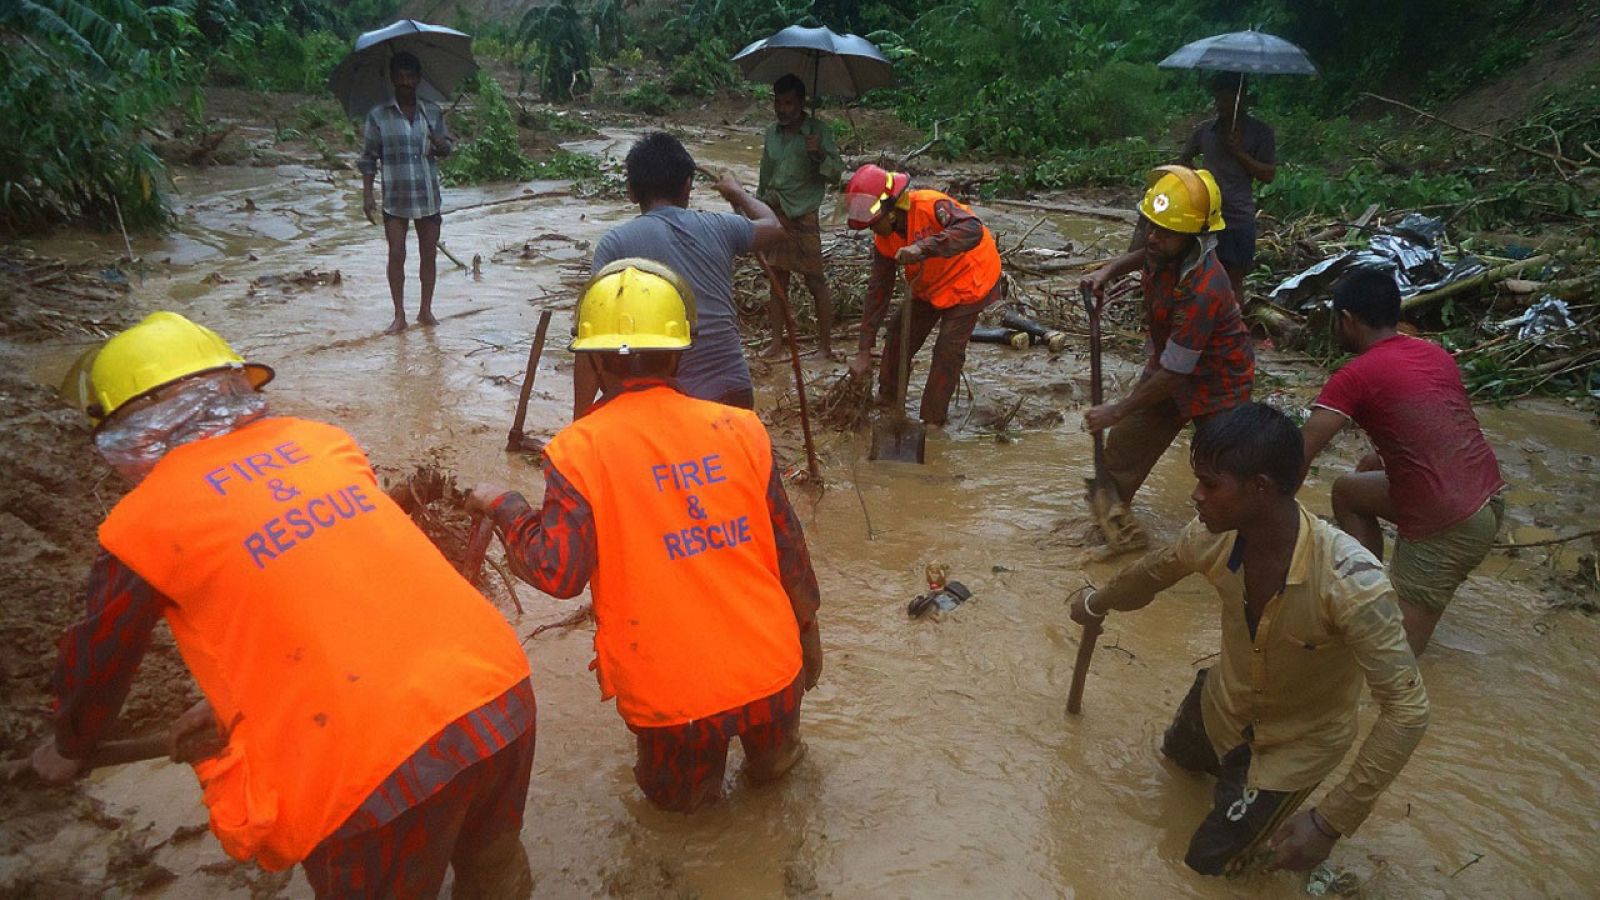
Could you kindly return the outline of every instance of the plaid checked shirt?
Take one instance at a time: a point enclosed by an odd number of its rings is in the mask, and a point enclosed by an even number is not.
[[[1152,357],[1150,364],[1187,377],[1173,397],[1180,410],[1193,419],[1248,403],[1253,383],[1254,357],[1250,336],[1226,273],[1208,243],[1202,245],[1198,254],[1179,265],[1156,268],[1147,263],[1142,274]]]
[[[395,99],[373,107],[366,120],[364,146],[356,167],[364,176],[375,175],[381,166],[383,191],[382,207],[385,214],[410,219],[422,218],[441,213],[441,195],[437,160],[452,153],[456,144],[437,105],[418,100],[416,119],[409,119],[402,113]],[[445,144],[444,149],[429,156],[429,134],[436,135]]]

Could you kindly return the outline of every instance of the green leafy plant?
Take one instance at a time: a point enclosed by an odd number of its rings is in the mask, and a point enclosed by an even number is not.
[[[480,77],[471,139],[463,142],[441,165],[441,179],[448,184],[461,184],[491,181],[522,180],[532,176],[536,165],[522,152],[518,139],[517,127],[498,81],[494,77]]]
[[[152,16],[137,4],[115,0],[15,0],[0,6],[0,41],[7,49],[0,57],[0,117],[8,123],[7,139],[0,143],[0,231],[14,232],[64,221],[80,221],[103,227],[140,227],[164,223],[167,216],[160,192],[165,167],[140,134],[155,113],[178,100],[182,86],[195,73],[188,54],[178,45],[155,51],[164,38],[183,36],[169,16]]]
[[[533,7],[525,13],[517,29],[517,40],[525,47],[536,48],[539,67],[539,84],[541,95],[552,100],[570,100],[575,93],[586,93],[590,88],[590,47],[588,31],[572,0],[561,0],[553,5]]]
[[[621,97],[623,106],[631,111],[648,115],[660,115],[676,107],[676,101],[659,85],[653,82],[646,82],[635,86]]]

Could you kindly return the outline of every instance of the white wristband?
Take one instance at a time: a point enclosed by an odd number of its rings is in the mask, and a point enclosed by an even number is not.
[[[1090,600],[1097,594],[1091,593],[1083,599],[1083,608],[1087,614],[1094,618],[1105,618],[1106,612],[1095,612],[1090,604]]]

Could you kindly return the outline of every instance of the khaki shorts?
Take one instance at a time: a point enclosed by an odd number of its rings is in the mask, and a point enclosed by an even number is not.
[[[1442,613],[1458,588],[1472,571],[1487,555],[1497,535],[1504,516],[1504,498],[1497,494],[1474,514],[1462,522],[1440,533],[1419,541],[1397,540],[1388,576],[1400,600],[1435,614]]]

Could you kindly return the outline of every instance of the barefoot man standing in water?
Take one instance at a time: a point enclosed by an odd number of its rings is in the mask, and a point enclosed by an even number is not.
[[[394,98],[373,108],[366,119],[364,149],[356,165],[363,177],[363,212],[371,222],[378,207],[374,193],[374,178],[381,165],[383,172],[383,222],[388,248],[387,276],[394,308],[394,319],[384,333],[397,334],[407,327],[404,303],[406,240],[409,222],[416,221],[421,289],[417,322],[427,327],[438,323],[431,310],[435,282],[437,251],[442,219],[438,160],[452,153],[455,144],[438,106],[419,100],[416,92],[421,79],[421,65],[416,56],[401,51],[390,60],[390,74]]]

